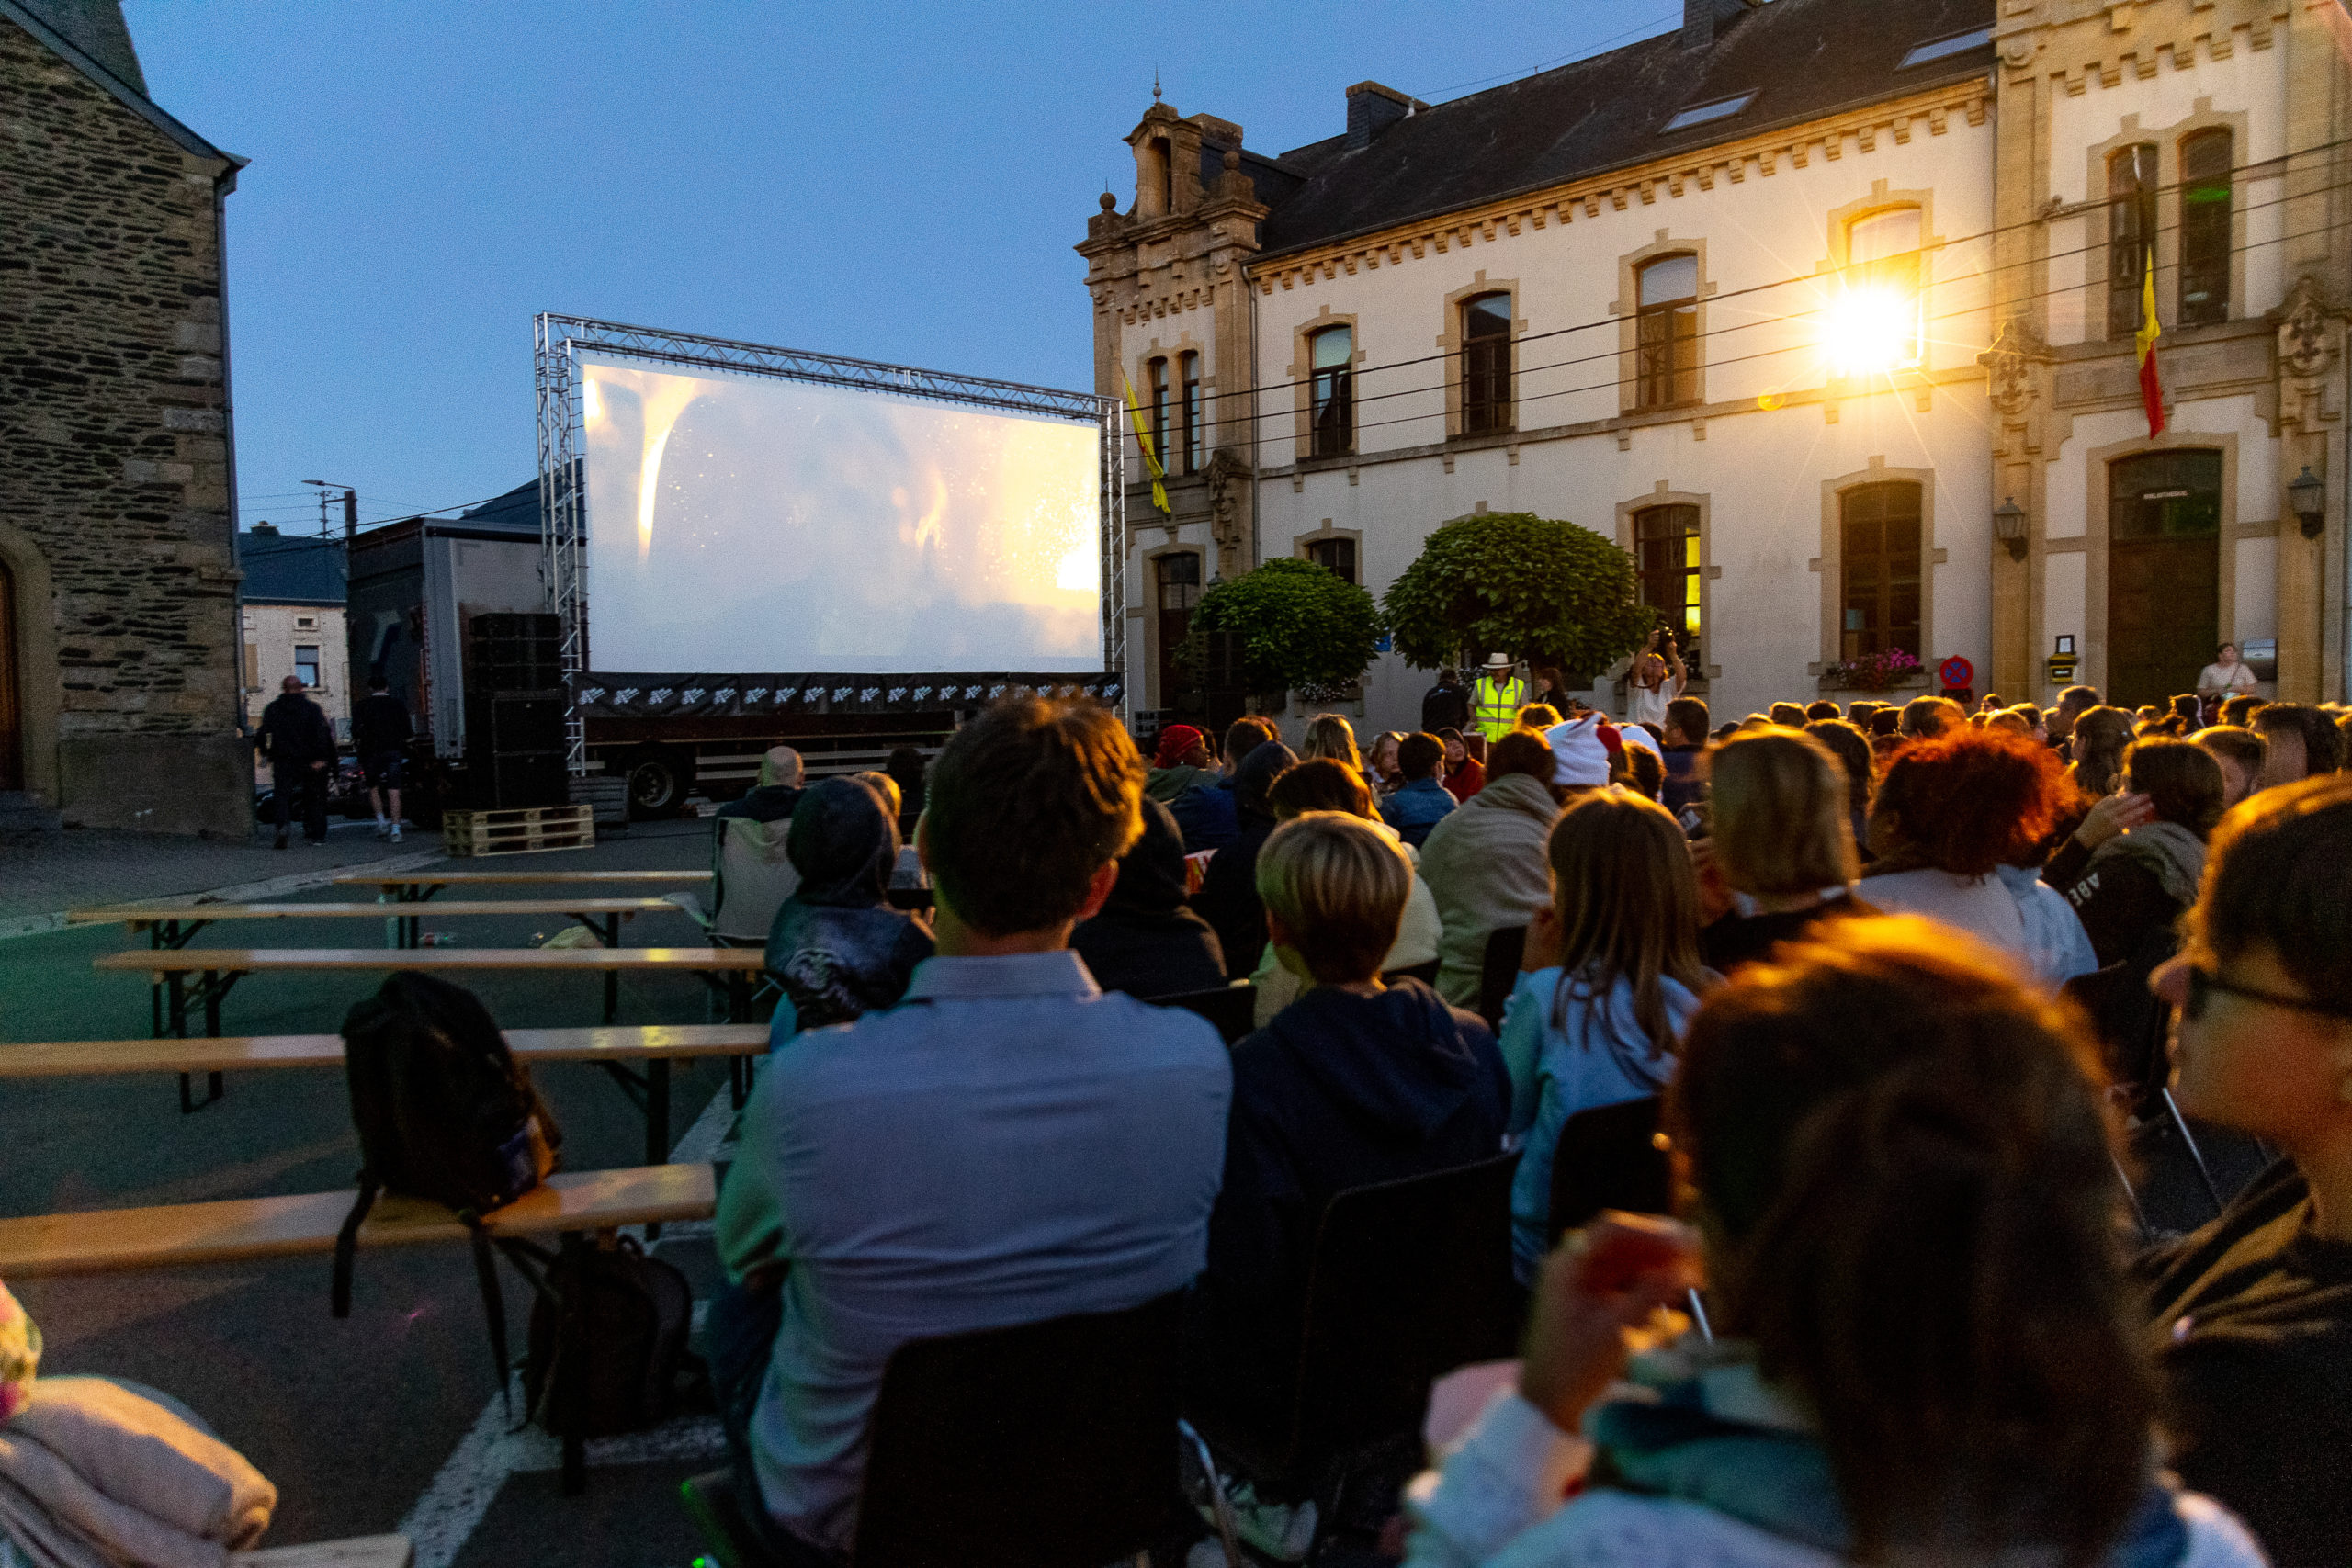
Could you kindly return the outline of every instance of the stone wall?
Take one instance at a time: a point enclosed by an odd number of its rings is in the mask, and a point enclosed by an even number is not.
[[[240,705],[219,198],[231,162],[198,154],[12,22],[0,17],[0,182],[8,218],[0,227],[0,545],[20,583],[46,576],[50,604],[18,606],[38,621],[21,659],[28,788],[85,826],[159,827],[147,787],[120,775],[128,762],[179,783],[172,827],[243,834],[252,818],[221,760],[236,745]]]

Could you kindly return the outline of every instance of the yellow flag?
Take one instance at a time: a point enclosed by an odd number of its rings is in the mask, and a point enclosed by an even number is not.
[[[1165,516],[1170,510],[1164,486],[1165,469],[1155,451],[1131,382],[1123,375],[1126,401],[1138,444],[1152,480],[1152,494],[1155,506]]]

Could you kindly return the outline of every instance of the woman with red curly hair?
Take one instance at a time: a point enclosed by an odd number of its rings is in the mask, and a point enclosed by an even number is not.
[[[1985,727],[1953,726],[1938,736],[1913,743],[1897,753],[1885,769],[1872,808],[1868,838],[1875,854],[1859,895],[1882,910],[1922,915],[1962,930],[2018,958],[2045,984],[2052,987],[2098,966],[2083,925],[2063,896],[2039,879],[2042,845],[2072,802],[2072,790],[2054,754],[2027,736]]]

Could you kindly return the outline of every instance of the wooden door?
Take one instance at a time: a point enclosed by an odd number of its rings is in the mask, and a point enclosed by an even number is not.
[[[17,631],[15,622],[15,585],[8,567],[0,563],[0,791],[18,791],[24,787],[22,721]]]
[[[2213,657],[2218,640],[2221,454],[2187,448],[2120,460],[2111,466],[2107,598],[2108,701],[2124,708],[2165,704],[2172,695],[2195,692],[2199,672]]]

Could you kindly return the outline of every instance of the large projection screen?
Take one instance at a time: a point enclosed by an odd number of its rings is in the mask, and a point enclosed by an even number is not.
[[[585,474],[588,644],[592,667],[604,671],[944,672],[1087,672],[1103,668],[1101,437],[1097,424],[759,376],[683,370],[582,351],[579,357]]]

